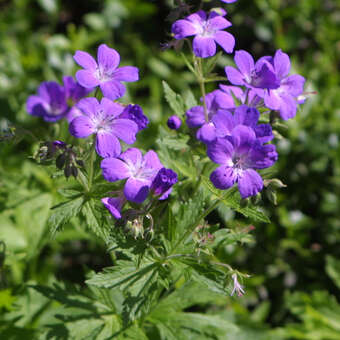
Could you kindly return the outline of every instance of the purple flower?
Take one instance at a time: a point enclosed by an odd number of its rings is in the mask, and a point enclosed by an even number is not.
[[[70,122],[76,117],[81,115],[81,113],[77,107],[75,106],[79,101],[81,99],[87,96],[93,89],[91,88],[86,88],[77,83],[72,76],[64,76],[63,79],[63,84],[65,91],[66,99],[69,106],[70,107],[71,107],[66,117],[69,122]]]
[[[97,86],[100,86],[104,96],[113,100],[123,96],[126,90],[125,86],[120,82],[122,81],[133,82],[139,80],[138,68],[131,66],[126,66],[117,68],[120,62],[120,57],[117,51],[108,47],[107,45],[101,44],[98,49],[97,56],[98,64],[91,55],[86,52],[80,51],[75,52],[74,59],[84,70],[77,71],[76,78],[79,84],[87,88],[93,88]]]
[[[253,57],[247,52],[243,50],[235,52],[234,60],[236,65],[237,65],[238,69],[230,66],[225,67],[225,72],[229,81],[234,85],[241,85],[245,86],[249,88],[258,89],[267,89],[265,88],[273,89],[278,88],[280,84],[279,80],[276,75],[274,68],[270,62],[263,58],[262,58],[255,63]]]
[[[277,50],[274,57],[263,57],[264,61],[268,61],[272,64],[279,82],[279,87],[275,89],[271,89],[265,92],[264,97],[264,103],[270,109],[279,111],[282,119],[287,120],[296,116],[297,106],[299,102],[299,97],[303,92],[305,78],[297,74],[288,76],[291,66],[289,56],[280,50]]]
[[[221,0],[222,2],[226,3],[230,4],[228,3],[233,3],[237,1],[238,0]]]
[[[229,33],[222,30],[229,27],[233,24],[224,18],[226,12],[223,10],[223,16],[214,11],[210,12],[208,17],[204,11],[201,10],[196,13],[190,15],[184,19],[176,21],[172,26],[172,31],[175,39],[182,39],[189,36],[195,36],[193,40],[193,48],[194,54],[198,57],[205,58],[210,57],[216,54],[216,43],[220,45],[227,53],[232,53],[235,45],[235,38]]]
[[[126,201],[125,197],[122,194],[121,196],[115,197],[106,197],[101,199],[101,200],[104,205],[109,211],[112,215],[114,217],[117,219],[120,219],[121,217],[121,210]]]
[[[250,127],[239,125],[232,132],[232,136],[217,139],[215,142],[208,145],[207,154],[212,161],[221,165],[211,173],[210,179],[216,188],[224,190],[230,188],[237,182],[242,199],[255,195],[263,189],[263,182],[261,176],[253,169],[262,169],[267,168],[273,165],[277,159],[277,153],[274,145],[269,144],[265,145],[258,141],[254,132]]]
[[[57,83],[53,81],[48,82],[42,82],[38,89],[38,95],[29,96],[26,103],[26,107],[29,114],[42,117],[45,121],[50,122],[54,122],[59,120],[65,117],[68,111],[68,106],[66,100],[65,89]]]
[[[83,114],[73,119],[69,126],[69,130],[72,135],[78,138],[86,138],[92,134],[96,134],[96,152],[102,157],[115,157],[119,155],[121,151],[121,147],[118,138],[129,144],[133,144],[136,138],[136,134],[138,131],[138,127],[136,123],[129,119],[122,119],[119,115],[123,112],[124,108],[123,106],[104,97],[99,104],[96,98],[91,97],[80,100],[77,105],[78,108]]]
[[[141,151],[136,148],[130,148],[115,159],[114,157],[104,159],[101,163],[101,167],[103,172],[103,176],[108,182],[113,182],[124,179],[127,179],[124,188],[124,194],[127,200],[137,203],[142,203],[147,197],[151,185],[154,178],[163,166],[159,160],[157,154],[152,150],[147,152],[143,158]]]
[[[144,114],[142,109],[139,105],[135,105],[129,104],[124,110],[120,117],[120,118],[124,118],[129,119],[135,122],[138,126],[138,130],[140,131],[146,128],[149,123],[148,119]]]
[[[238,279],[236,274],[234,274],[232,275],[233,283],[233,289],[230,295],[232,296],[236,293],[235,292],[238,294],[236,295],[240,297],[245,293],[243,289],[243,287],[238,281]]]
[[[211,119],[220,111],[225,109],[222,109],[224,98],[224,96],[220,96],[221,92],[217,90],[210,93],[205,96],[205,100],[207,109],[207,118],[204,112],[204,106],[197,106],[193,107],[186,112],[186,121],[187,125],[191,128],[199,128],[196,134],[197,139],[198,139],[205,143],[208,143],[212,141],[216,138],[216,134],[215,127]]]
[[[255,131],[256,139],[262,143],[265,143],[273,139],[272,129],[270,124],[261,124],[257,125],[260,115],[259,111],[255,108],[248,107],[247,105],[241,105],[235,109],[233,114],[225,110],[221,110],[212,118],[212,122],[215,127],[215,134],[217,138],[225,137],[232,135],[233,130],[238,126],[242,125],[250,127]]]
[[[182,123],[181,119],[178,116],[174,115],[170,117],[169,118],[167,122],[168,127],[171,129],[175,130],[179,129]]]
[[[177,183],[178,179],[177,173],[170,169],[163,168],[158,171],[158,172],[152,183],[151,188],[151,190],[155,196],[160,196],[159,200],[162,200],[167,199],[172,190],[172,186],[176,183]]]

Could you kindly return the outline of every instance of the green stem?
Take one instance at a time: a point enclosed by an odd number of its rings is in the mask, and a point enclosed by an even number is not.
[[[94,165],[96,158],[95,144],[95,140],[93,137],[93,144],[91,150],[89,161],[89,165],[88,182],[88,187],[90,191],[93,183],[94,168]]]
[[[209,122],[209,118],[208,113],[206,101],[205,81],[203,73],[202,63],[202,59],[200,58],[196,58],[195,67],[196,67],[197,75],[197,80],[199,83],[200,88],[203,101],[203,105],[205,118],[206,122]]]

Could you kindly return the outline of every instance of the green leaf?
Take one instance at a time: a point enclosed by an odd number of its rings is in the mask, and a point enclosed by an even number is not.
[[[175,114],[180,115],[180,116],[184,114],[185,110],[183,100],[180,95],[174,92],[170,87],[167,82],[163,81],[162,80],[163,90],[164,88],[165,97],[172,110],[173,110]]]
[[[189,109],[195,106],[197,106],[197,101],[193,93],[189,90],[188,89],[185,93],[184,99],[185,101],[185,106],[186,110],[190,110]]]
[[[332,256],[328,255],[326,257],[326,272],[336,285],[340,290],[340,260],[339,260]]]
[[[53,238],[54,237],[59,228],[69,221],[73,217],[79,214],[80,211],[83,204],[83,198],[82,196],[72,200],[58,204],[59,205],[52,207],[53,213],[50,217],[47,222],[51,229],[50,231]]]
[[[172,150],[180,150],[189,148],[187,143],[190,137],[187,135],[177,135],[175,136],[167,136],[159,140],[160,144],[161,143],[168,148]]]
[[[241,207],[241,198],[239,193],[236,187],[229,189],[226,196],[222,190],[216,189],[207,177],[203,176],[202,178],[202,182],[207,189],[224,203],[228,207],[240,213],[248,218],[266,223],[270,223],[269,218],[265,214],[254,207],[246,206],[248,207]]]
[[[220,58],[223,53],[224,52],[220,51],[214,56],[210,58],[207,58],[203,65],[204,73],[204,75],[209,75],[210,73],[215,67],[217,63],[219,58]]]

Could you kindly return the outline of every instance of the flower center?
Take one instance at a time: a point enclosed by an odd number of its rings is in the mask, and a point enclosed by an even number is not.
[[[112,70],[109,70],[101,67],[97,67],[95,74],[95,77],[100,81],[104,82],[112,80],[113,76],[113,74]]]

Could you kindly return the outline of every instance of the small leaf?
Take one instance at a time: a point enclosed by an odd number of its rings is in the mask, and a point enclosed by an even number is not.
[[[326,257],[326,271],[328,275],[333,281],[340,290],[340,260],[338,260],[332,256],[328,255]]]
[[[185,110],[184,106],[183,101],[180,95],[174,92],[167,83],[168,82],[163,81],[162,83],[165,95],[165,97],[172,110],[174,111],[174,113],[180,116],[183,115],[183,114]]]

